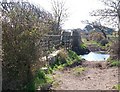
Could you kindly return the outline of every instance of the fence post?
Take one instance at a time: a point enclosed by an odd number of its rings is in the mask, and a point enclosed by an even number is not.
[[[2,91],[2,46],[0,46],[0,92]],[[0,45],[2,45],[1,43]],[[0,38],[1,38],[1,37],[0,36]]]
[[[0,92],[2,91],[2,21],[1,21],[0,22]],[[1,12],[0,16],[2,15],[2,9],[0,7],[0,14]],[[0,20],[2,19],[0,18]]]

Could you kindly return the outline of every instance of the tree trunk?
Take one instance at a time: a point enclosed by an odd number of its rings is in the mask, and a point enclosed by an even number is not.
[[[103,29],[101,31],[103,34],[106,39],[107,37]]]
[[[120,8],[119,6],[118,13],[118,60],[120,60]]]
[[[57,25],[56,30],[56,34],[59,34],[60,32],[59,33],[60,29],[59,31],[60,23],[60,17],[58,17]]]

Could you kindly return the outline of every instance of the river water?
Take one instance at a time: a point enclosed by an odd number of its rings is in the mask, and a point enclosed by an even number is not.
[[[104,54],[96,52],[90,52],[89,54],[81,55],[82,58],[88,61],[105,61],[111,56],[108,54]]]

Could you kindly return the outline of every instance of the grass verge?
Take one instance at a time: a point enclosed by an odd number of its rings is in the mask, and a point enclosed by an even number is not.
[[[114,85],[113,88],[114,89],[119,90],[120,92],[120,84],[116,84],[118,85]]]
[[[68,66],[74,63],[75,62],[80,62],[81,60],[80,56],[79,56],[74,52],[70,50],[62,50],[58,55],[56,60],[53,64],[49,65],[47,65],[44,69],[43,67],[39,69],[36,73],[35,77],[33,81],[27,85],[26,85],[24,89],[27,91],[31,91],[33,92],[37,89],[45,90],[49,90],[49,89],[52,84],[52,83],[56,83],[54,81],[54,79],[52,75],[53,72],[57,70],[61,70],[65,68],[64,67]],[[74,70],[78,72],[85,70],[81,68],[81,70],[79,69]]]

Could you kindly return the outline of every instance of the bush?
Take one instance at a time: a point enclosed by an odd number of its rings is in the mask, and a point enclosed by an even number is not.
[[[120,60],[114,59],[110,57],[107,61],[108,61],[108,62],[111,67],[114,66],[120,67]]]
[[[77,55],[74,51],[68,50],[68,56],[73,60],[75,60],[79,62],[81,60],[80,56]]]
[[[110,47],[110,50],[111,58],[116,60],[120,57],[119,54],[119,46],[118,41],[114,41]]]
[[[42,63],[37,65],[39,57],[41,54],[37,53],[40,51],[37,49],[41,47],[35,43],[37,43],[39,42],[37,41],[42,39],[40,37],[47,33],[51,30],[52,23],[52,19],[50,16],[48,19],[49,13],[43,10],[42,11],[37,7],[27,2],[28,3],[24,2],[20,3],[21,2],[12,2],[8,3],[6,2],[2,3],[2,2],[0,3],[5,5],[1,5],[3,14],[2,16],[4,17],[2,21],[2,26],[3,36],[2,47],[4,56],[3,57],[3,80],[3,91],[5,88],[5,90],[9,89],[14,90],[18,89],[19,90],[21,89],[30,82],[33,78],[35,71],[44,64]],[[44,15],[44,20],[43,18]]]
[[[53,80],[53,79],[49,74],[45,73],[45,71],[41,69],[39,69],[36,74],[34,79],[32,83],[31,81],[28,85],[25,86],[24,90],[30,91],[34,92],[36,89],[40,87],[41,89],[45,86],[48,87],[46,86],[52,84]],[[33,87],[33,85],[34,85],[34,86]]]
[[[49,67],[50,67],[51,70],[52,68],[52,71],[58,69],[62,69],[66,66],[68,66],[74,63],[75,62],[80,62],[81,60],[80,56],[79,56],[74,52],[70,50],[67,51],[63,49],[63,50],[60,51],[57,57],[57,59],[52,65],[51,63]]]
[[[104,37],[102,33],[100,32],[92,32],[91,34],[90,32],[89,39],[90,40],[91,40],[95,41],[99,43],[103,38],[104,40]]]
[[[79,50],[80,54],[79,55],[89,54],[88,53],[90,52],[86,45],[83,43],[80,44],[80,49]]]
[[[110,66],[116,66],[120,67],[120,61],[113,60],[112,62],[111,60]]]
[[[58,61],[61,65],[62,64],[66,63],[66,59],[68,56],[68,54],[66,50],[62,49],[58,54],[58,58],[57,63]]]

